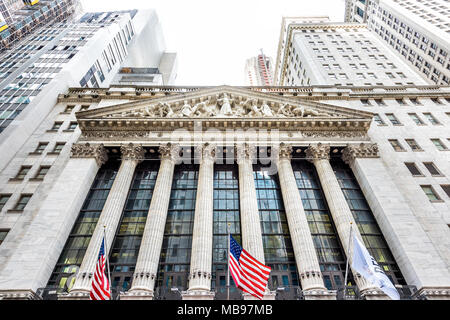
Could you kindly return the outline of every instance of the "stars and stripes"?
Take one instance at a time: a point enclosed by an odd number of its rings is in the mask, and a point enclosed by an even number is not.
[[[270,267],[266,266],[258,261],[253,257],[237,243],[230,234],[230,242],[229,265],[230,272],[237,287],[245,292],[246,292],[261,300],[265,291],[269,277],[271,269]]]
[[[106,262],[105,253],[105,240],[103,239],[98,258],[94,275],[92,282],[92,288],[90,292],[90,300],[110,300],[110,285],[107,277],[105,273],[105,260]]]

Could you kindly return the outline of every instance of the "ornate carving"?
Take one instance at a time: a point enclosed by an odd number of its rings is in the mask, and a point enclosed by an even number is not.
[[[122,160],[138,160],[139,162],[143,160],[144,159],[145,151],[142,145],[135,145],[132,143],[127,144],[129,145],[121,145],[120,149],[122,156]]]
[[[278,157],[281,159],[286,159],[290,160],[291,158],[293,149],[291,145],[286,145],[288,144],[281,143],[278,149]]]
[[[217,146],[213,144],[207,143],[200,145],[195,148],[195,152],[200,155],[201,162],[204,159],[208,159],[214,161],[216,156]]]
[[[250,145],[247,143],[243,143],[245,144],[239,144],[235,146],[235,151],[237,162],[239,163],[244,160],[252,160],[255,158],[256,154],[256,148],[254,145]]]
[[[96,144],[92,145],[88,143],[83,144],[73,144],[71,148],[72,155],[70,156],[73,158],[95,158],[96,162],[97,162],[98,166],[102,166],[108,160],[108,156],[103,144]]]
[[[346,138],[344,139],[351,138],[364,138],[367,136],[365,131],[323,131],[319,130],[321,131],[303,131],[301,132],[302,136],[310,138]]]
[[[171,159],[174,161],[176,161],[179,157],[180,147],[178,144],[166,143],[168,144],[161,145],[159,148],[160,158],[163,159]]]
[[[319,159],[324,159],[328,160],[330,156],[330,145],[325,145],[321,143],[319,143],[315,145],[311,145],[307,148],[306,153],[307,159],[308,157],[311,162],[314,160]]]
[[[243,101],[241,96],[235,99],[230,98],[228,93],[223,93],[221,98],[214,101],[211,98],[193,105],[186,100],[180,105],[176,102],[167,103],[163,102],[143,107],[139,107],[133,110],[127,110],[105,116],[105,118],[182,118],[234,117],[265,117],[269,118],[278,117],[302,118],[317,117],[341,117],[337,114],[328,112],[323,112],[312,107],[296,104],[280,104],[279,102],[273,103],[269,107],[269,103],[265,100],[259,100],[256,98],[250,97]]]
[[[379,158],[379,152],[378,145],[375,143],[362,143],[358,145],[349,145],[343,150],[342,157],[343,161],[349,165],[353,163],[356,158]]]

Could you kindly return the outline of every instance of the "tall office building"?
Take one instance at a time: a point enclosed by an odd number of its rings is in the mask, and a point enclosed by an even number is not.
[[[0,0],[0,53],[5,50],[10,49],[19,44],[28,35],[39,32],[41,28],[57,22],[67,21],[67,19],[73,19],[80,10],[81,6],[78,0]]]
[[[255,86],[269,86],[273,85],[273,61],[271,57],[268,57],[262,53],[257,56],[250,58],[246,60],[245,71],[245,81],[246,85]]]
[[[56,101],[58,93],[66,91],[70,86],[90,87],[108,86],[116,75],[120,67],[138,67],[144,64],[151,68],[167,65],[164,51],[165,47],[160,24],[155,11],[132,11],[112,12],[86,13],[75,23],[57,23],[44,28],[37,33],[30,35],[28,39],[15,49],[3,53],[0,60],[0,168],[4,168],[21,146],[46,117]],[[170,76],[176,70],[169,67],[163,72]]]
[[[425,84],[427,83],[420,77],[404,62],[399,58],[381,41],[364,24],[350,23],[331,23],[327,17],[306,18],[283,18],[275,70],[275,85],[333,85],[338,86],[355,85],[359,86],[364,85],[370,86],[379,85],[388,86],[392,85]]]
[[[395,53],[413,69],[417,71],[430,84],[450,85],[450,11],[449,2],[445,0],[424,1],[418,0],[384,0],[376,1],[346,0],[345,21],[350,22],[356,22],[367,23],[368,27],[373,31],[386,43],[393,48]]]

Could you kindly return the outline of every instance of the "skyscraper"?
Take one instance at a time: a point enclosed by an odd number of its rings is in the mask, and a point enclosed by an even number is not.
[[[245,71],[245,84],[253,86],[268,86],[273,85],[273,62],[271,57],[267,57],[263,52],[255,57],[250,58],[246,60]]]
[[[323,85],[328,84],[337,86],[354,85],[386,85],[427,84],[424,80],[420,77],[388,48],[386,44],[379,40],[377,36],[363,24],[351,23],[332,23],[325,17],[314,18],[306,17],[302,18],[283,18],[275,70],[275,84],[280,85]]]
[[[86,13],[76,23],[62,22],[47,26],[28,37],[26,41],[13,49],[3,52],[0,65],[0,154],[0,168],[4,167],[29,136],[47,115],[57,98],[58,93],[67,90],[68,86],[96,87],[109,85],[121,66],[133,67],[144,64],[148,67],[158,67],[163,58],[165,45],[157,15],[154,11],[147,11],[129,10],[131,11]],[[2,150],[9,150],[8,154]]]
[[[6,49],[10,49],[19,43],[28,35],[34,33],[39,32],[41,28],[56,22],[60,22],[75,17],[80,8],[79,0],[0,0],[0,53]]]
[[[411,0],[407,1],[399,0],[391,0],[369,1],[346,0],[345,21],[367,23],[368,27],[393,49],[392,51],[413,69],[421,75],[428,83],[435,84],[450,85],[450,13],[448,1],[442,0],[429,1]]]

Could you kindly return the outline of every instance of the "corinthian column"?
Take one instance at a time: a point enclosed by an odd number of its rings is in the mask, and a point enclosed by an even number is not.
[[[134,171],[137,165],[144,157],[145,150],[141,146],[137,146],[131,143],[127,146],[121,145],[122,162],[113,184],[109,193],[86,252],[74,285],[69,295],[73,297],[87,298],[91,289],[91,284],[101,244],[104,234],[104,227],[105,227],[107,250],[106,255],[108,255],[117,229],[133,176]]]
[[[294,175],[291,163],[291,159],[292,147],[287,145],[281,145],[278,154],[278,159],[277,166],[283,200],[293,247],[303,292],[310,291],[308,295],[306,293],[304,298],[311,299],[329,298],[333,299],[335,295],[330,295],[324,285],[316,252],[300,195]]]
[[[189,287],[188,291],[183,293],[183,299],[214,299],[214,293],[210,291],[211,287],[212,257],[213,227],[213,191],[214,165],[216,153],[216,145],[205,144],[197,147],[197,152],[200,156],[200,163],[196,201],[193,231],[189,283]]]
[[[239,191],[241,218],[242,240],[242,247],[260,262],[264,264],[265,262],[261,226],[254,178],[252,161],[254,156],[256,156],[256,148],[247,144],[236,145],[236,151],[237,161],[239,168]]]
[[[175,163],[177,161],[180,149],[178,145],[173,145],[169,144],[160,146],[159,150],[161,162],[153,193],[151,202],[142,239],[131,288],[121,299],[153,299],[153,294],[159,261],[170,198]]]
[[[362,237],[361,236],[350,209],[329,161],[330,146],[319,143],[316,145],[310,145],[306,152],[307,158],[315,165],[320,181],[323,190],[335,225],[342,245],[345,251],[346,255],[348,255],[350,230],[352,224],[352,231],[362,242]],[[355,272],[353,272],[356,283],[360,291],[367,290],[374,287]],[[350,254],[349,261],[351,266],[352,255]]]
[[[256,148],[246,143],[244,144],[236,145],[236,154],[239,171],[239,187],[241,228],[242,236],[242,247],[261,263],[265,264],[265,260],[260,219],[253,171],[253,160],[256,155]],[[273,300],[275,297],[275,293],[270,292],[267,287],[263,299],[266,300]],[[244,293],[244,300],[254,300],[255,298],[248,294]]]

